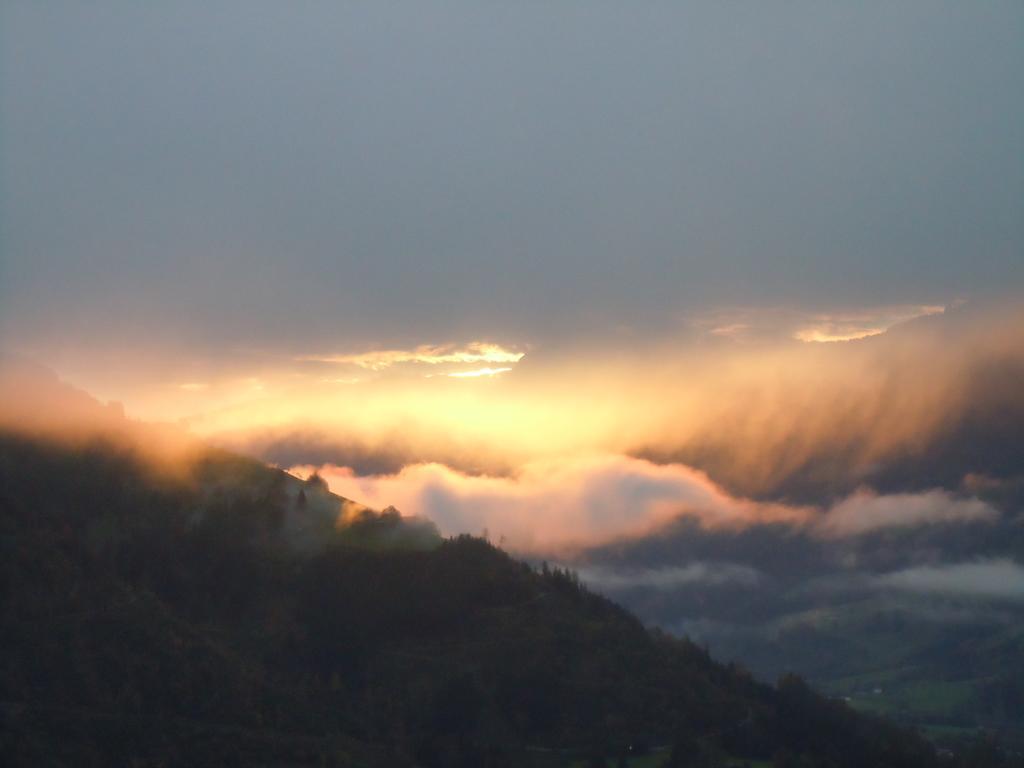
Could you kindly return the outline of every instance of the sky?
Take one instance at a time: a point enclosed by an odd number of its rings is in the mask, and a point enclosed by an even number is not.
[[[425,511],[427,490],[459,487],[460,511],[496,494],[512,499],[497,518],[531,539],[517,508],[574,509],[554,537],[569,528],[618,532],[663,519],[693,494],[747,516],[747,503],[792,504],[784,514],[800,518],[811,503],[823,514],[864,485],[901,492],[962,491],[968,474],[1002,477],[1000,428],[972,405],[983,377],[1017,414],[1024,262],[1024,10],[1019,2],[788,3],[434,2],[412,3],[44,3],[9,1],[0,8],[0,351],[40,363],[102,400],[119,400],[131,417],[182,423],[197,434],[289,467],[332,467],[338,489]],[[684,488],[652,499],[648,516],[625,491],[614,510],[595,511],[581,494],[559,495],[607,476],[598,466],[638,487]],[[966,423],[986,459],[976,466],[955,452]]]

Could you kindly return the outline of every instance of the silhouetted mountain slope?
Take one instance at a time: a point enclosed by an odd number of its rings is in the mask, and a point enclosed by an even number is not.
[[[15,765],[172,765],[565,766],[573,760],[632,755],[656,745],[675,745],[663,755],[670,765],[725,765],[729,756],[825,766],[929,766],[937,763],[929,747],[916,736],[819,697],[794,677],[773,688],[759,684],[738,668],[721,666],[691,642],[648,631],[629,613],[584,588],[572,574],[556,569],[531,569],[479,538],[440,539],[429,525],[366,510],[329,494],[316,477],[304,482],[249,460],[218,453],[197,454],[181,467],[154,467],[124,445],[92,443],[61,447],[7,434],[0,439],[0,623],[4,652],[0,666],[0,750]]]

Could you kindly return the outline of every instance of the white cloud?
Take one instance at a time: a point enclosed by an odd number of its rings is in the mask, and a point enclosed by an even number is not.
[[[695,515],[706,525],[743,525],[753,520],[783,519],[796,521],[806,519],[807,510],[779,505],[757,503],[729,496],[700,472],[682,465],[660,465],[620,455],[596,455],[581,457],[568,457],[528,463],[513,477],[468,476],[440,464],[418,464],[405,467],[398,474],[358,477],[348,468],[327,466],[318,469],[334,492],[378,508],[393,504],[404,513],[431,518],[446,535],[466,532],[478,534],[486,528],[494,539],[504,538],[512,549],[535,550],[598,543],[622,536],[643,534],[683,514]]]
[[[395,506],[404,513],[429,518],[446,535],[488,532],[494,540],[502,539],[512,549],[543,551],[598,544],[626,536],[644,535],[681,516],[692,516],[708,527],[730,526],[739,528],[758,523],[784,522],[827,538],[855,536],[883,529],[956,521],[993,520],[999,513],[979,499],[959,499],[942,490],[881,496],[862,489],[821,514],[813,508],[753,501],[730,495],[701,472],[681,464],[659,464],[617,454],[596,454],[584,456],[566,456],[526,463],[512,476],[467,475],[440,463],[409,464],[395,474],[358,476],[349,468],[330,465],[316,467],[334,492],[376,508]],[[706,564],[656,576],[632,574],[632,578],[675,580],[713,576]],[[315,467],[294,467],[293,471],[304,475]]]

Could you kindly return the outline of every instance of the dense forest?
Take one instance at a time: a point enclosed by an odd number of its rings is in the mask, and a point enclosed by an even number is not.
[[[721,665],[690,641],[647,629],[628,612],[587,590],[569,570],[520,563],[482,538],[442,539],[428,523],[403,518],[391,509],[379,514],[331,495],[315,476],[306,481],[238,456],[208,450],[173,471],[153,465],[128,443],[96,440],[62,445],[5,433],[0,440],[0,753],[7,764],[39,766],[316,765],[355,766],[812,766],[824,768],[1009,765],[1011,759],[982,743],[965,755],[939,755],[917,734],[854,712],[843,703],[823,698],[793,675],[767,687],[736,665]]]

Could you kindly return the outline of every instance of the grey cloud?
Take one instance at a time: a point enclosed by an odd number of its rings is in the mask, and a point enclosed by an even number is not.
[[[486,337],[517,341],[605,333],[610,327],[670,322],[679,312],[724,303],[933,303],[964,294],[1018,291],[1024,226],[1019,203],[1024,176],[1015,158],[1024,121],[1020,4],[810,4],[746,7],[717,3],[423,3],[130,3],[4,2],[0,27],[0,192],[5,221],[0,230],[0,322],[6,342],[70,349],[84,341],[116,348],[180,342],[194,354],[215,357],[241,345],[286,348]]]

